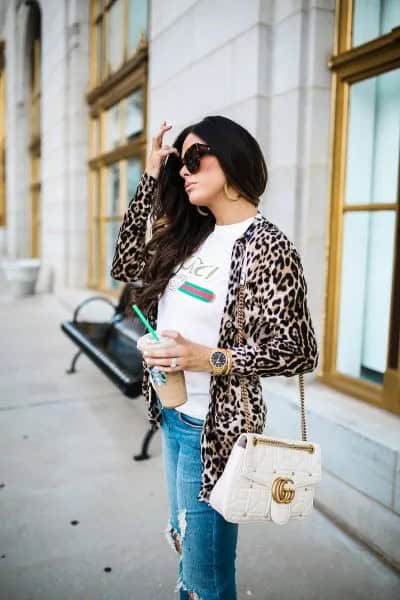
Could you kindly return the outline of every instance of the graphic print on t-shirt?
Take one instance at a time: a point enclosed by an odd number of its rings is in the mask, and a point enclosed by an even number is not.
[[[212,302],[215,298],[215,294],[213,290],[206,288],[186,279],[184,275],[176,275],[170,279],[168,286],[169,290],[174,292],[179,291],[197,300],[208,303]]]
[[[213,291],[199,286],[186,280],[177,290],[180,291],[194,298],[204,302],[211,302],[215,299],[215,295]]]
[[[180,270],[181,272],[171,278],[168,285],[168,289],[173,292],[179,291],[199,301],[209,303],[215,300],[215,292],[211,289],[194,282],[193,280],[187,279],[187,273],[191,273],[199,279],[206,281],[212,279],[220,268],[218,265],[209,265],[205,264],[200,256],[190,257],[182,266]]]

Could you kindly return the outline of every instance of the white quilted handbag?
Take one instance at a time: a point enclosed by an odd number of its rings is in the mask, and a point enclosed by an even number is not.
[[[241,391],[246,413],[246,432],[240,435],[234,445],[223,472],[212,490],[210,497],[210,505],[222,515],[228,522],[239,523],[262,521],[271,521],[279,525],[284,525],[291,519],[302,519],[312,512],[315,486],[321,479],[321,452],[319,444],[307,442],[304,402],[304,384],[303,373],[299,377],[301,408],[301,422],[302,440],[292,440],[265,436],[261,434],[251,433],[248,399],[245,378],[241,378]],[[243,340],[244,300],[244,281],[241,281],[239,291],[238,319],[239,323],[238,339],[240,344]]]

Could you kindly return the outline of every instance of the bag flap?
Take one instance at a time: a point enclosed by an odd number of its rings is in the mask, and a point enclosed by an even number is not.
[[[241,472],[242,476],[263,485],[272,485],[272,481],[278,477],[290,477],[297,487],[317,483],[321,480],[321,454],[320,445],[312,442],[271,437],[258,434],[243,434],[240,439],[240,444],[246,446]],[[295,444],[296,447],[285,446],[285,444]],[[306,448],[312,447],[312,452]]]

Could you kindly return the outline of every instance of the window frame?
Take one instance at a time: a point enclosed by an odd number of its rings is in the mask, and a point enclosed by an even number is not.
[[[329,197],[330,208],[327,250],[327,274],[325,304],[325,323],[323,345],[323,360],[319,379],[332,387],[396,414],[400,414],[400,314],[396,314],[396,307],[400,306],[400,166],[398,176],[396,201],[392,203],[358,204],[344,205],[344,188],[345,184],[350,90],[352,84],[368,79],[400,67],[400,27],[396,27],[389,33],[358,46],[352,47],[353,0],[339,0],[336,7],[335,20],[334,52],[328,63],[332,76],[330,166],[329,180],[330,184]],[[382,385],[349,376],[336,370],[336,362],[338,347],[339,307],[344,214],[348,211],[372,211],[385,210],[395,211],[394,253],[389,330],[386,368]]]
[[[131,63],[140,60],[142,52],[147,55],[148,47],[148,38],[147,34],[140,38],[140,42],[136,50],[128,51],[128,44],[129,4],[129,0],[91,0],[90,9],[90,26],[91,30],[90,41],[91,50],[90,87],[92,89],[99,86],[113,75]],[[108,31],[109,15],[113,5],[119,2],[121,3],[123,15],[123,42],[122,61],[119,67],[118,66],[114,72],[109,69],[107,57],[108,55]],[[97,54],[99,42],[98,37],[98,26],[101,22],[101,63],[100,78],[98,74]],[[147,1],[147,19],[146,23],[148,27],[149,3]]]
[[[87,94],[87,100],[89,107],[89,126],[88,193],[89,197],[88,286],[114,296],[118,296],[123,283],[119,283],[115,289],[106,286],[106,234],[107,222],[121,222],[129,201],[127,197],[127,160],[137,157],[141,164],[141,170],[144,170],[147,140],[148,56],[147,38],[132,56],[127,55],[127,22],[128,0],[91,0],[91,15],[90,88]],[[124,39],[124,60],[120,67],[112,73],[106,70],[103,79],[99,81],[96,75],[98,71],[97,58],[96,25],[103,19],[102,59],[105,64],[107,16],[109,9],[117,1],[123,2],[125,28]],[[138,89],[143,89],[143,126],[141,131],[130,140],[123,139],[126,122],[127,97]],[[106,213],[107,171],[112,164],[118,164],[120,176],[119,197],[120,214],[111,216]],[[106,119],[107,110],[119,103],[123,103],[119,122],[120,142],[115,148],[107,149],[105,145]],[[96,195],[96,178],[99,183],[97,200]],[[101,12],[96,12],[97,5],[101,5]],[[98,146],[96,149],[96,139],[98,139]]]

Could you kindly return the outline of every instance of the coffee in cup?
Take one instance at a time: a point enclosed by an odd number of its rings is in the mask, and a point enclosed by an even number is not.
[[[187,401],[187,397],[185,381],[183,371],[171,372],[166,372],[162,371],[162,367],[152,366],[150,369],[150,381],[159,397],[164,408],[174,408],[183,404]],[[161,341],[157,341],[150,333],[139,338],[137,342],[137,347],[141,352],[150,351],[155,348],[160,349],[175,347],[176,343],[173,339],[158,335]]]

